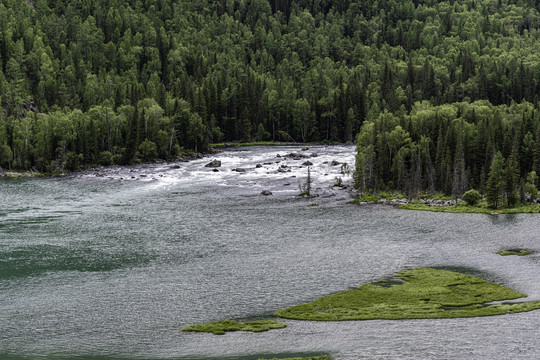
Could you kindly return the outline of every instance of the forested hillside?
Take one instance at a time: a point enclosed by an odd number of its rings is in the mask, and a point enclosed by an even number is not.
[[[447,191],[454,187],[454,164],[462,164],[454,149],[463,149],[463,188],[481,185],[488,174],[493,152],[500,150],[506,159],[517,148],[521,177],[531,170],[534,162],[521,157],[526,147],[539,142],[537,109],[540,91],[539,1],[489,0],[442,1],[426,0],[309,0],[137,0],[0,0],[0,167],[55,172],[95,164],[122,164],[174,157],[184,149],[204,151],[211,142],[263,140],[353,142],[357,133],[370,134],[371,140],[361,140],[359,150],[372,146],[373,156],[356,184],[364,189],[403,187],[414,177],[417,188]],[[396,130],[404,141],[396,148],[383,138]],[[421,166],[422,179],[413,176]],[[481,141],[476,138],[477,133],[488,138]]]

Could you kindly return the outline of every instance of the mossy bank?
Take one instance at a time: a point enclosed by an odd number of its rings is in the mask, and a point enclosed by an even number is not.
[[[445,270],[425,268],[400,271],[396,276],[403,282],[397,284],[393,282],[382,282],[375,284],[365,284],[356,289],[349,290],[322,297],[310,303],[295,306],[276,312],[276,316],[287,319],[332,321],[343,320],[406,319],[449,318],[487,316],[508,314],[540,309],[540,301],[515,303],[500,303],[490,304],[491,302],[517,299],[526,297],[526,295],[497,284],[488,282],[484,280],[473,276]]]

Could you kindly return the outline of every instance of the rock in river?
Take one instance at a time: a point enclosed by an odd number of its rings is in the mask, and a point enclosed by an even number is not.
[[[272,192],[268,190],[265,190],[261,192],[261,194],[266,196],[271,195],[272,195]]]
[[[217,160],[212,160],[211,162],[205,165],[205,167],[212,167],[216,168],[217,167],[221,167],[221,161]]]

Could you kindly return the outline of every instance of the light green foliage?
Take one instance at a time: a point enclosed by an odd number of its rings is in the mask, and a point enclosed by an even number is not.
[[[275,315],[283,318],[303,320],[321,320],[325,321],[346,320],[399,319],[450,318],[499,315],[540,309],[540,302],[504,303],[486,304],[495,301],[511,300],[525,297],[526,295],[470,275],[445,270],[426,268],[399,271],[397,277],[404,282],[400,284],[385,283],[373,284],[365,284],[356,289],[349,290],[322,297],[310,303],[295,306],[276,312]]]
[[[139,147],[139,151],[141,155],[142,160],[146,162],[154,161],[156,160],[158,156],[157,147],[155,143],[146,139],[145,140]]]
[[[473,189],[472,189],[465,192],[462,197],[465,202],[467,202],[468,205],[472,206],[476,205],[480,201],[482,197],[480,193],[477,191]]]
[[[536,200],[538,197],[538,190],[535,184],[537,183],[538,177],[535,171],[531,171],[527,176],[527,181],[525,185],[525,192],[530,196],[532,200]]]
[[[258,332],[268,331],[274,329],[281,329],[286,327],[286,323],[269,320],[262,320],[247,322],[237,322],[233,320],[224,320],[215,322],[187,326],[181,330],[187,332],[207,332],[216,335],[223,335],[227,332],[239,331]]]
[[[519,249],[509,249],[505,250],[497,251],[496,253],[502,256],[507,256],[511,255],[524,256],[533,254],[534,252],[529,250]]]

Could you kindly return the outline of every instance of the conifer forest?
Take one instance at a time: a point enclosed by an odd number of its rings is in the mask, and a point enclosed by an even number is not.
[[[540,169],[540,2],[536,0],[376,0],[232,0],[220,1],[198,0],[0,0],[0,168],[55,173],[75,170],[94,165],[127,164],[172,158],[189,151],[205,152],[211,143],[267,141],[335,143],[357,142],[355,185],[361,192],[396,190],[411,196],[440,192],[458,197],[472,188],[511,204],[537,185]]]

